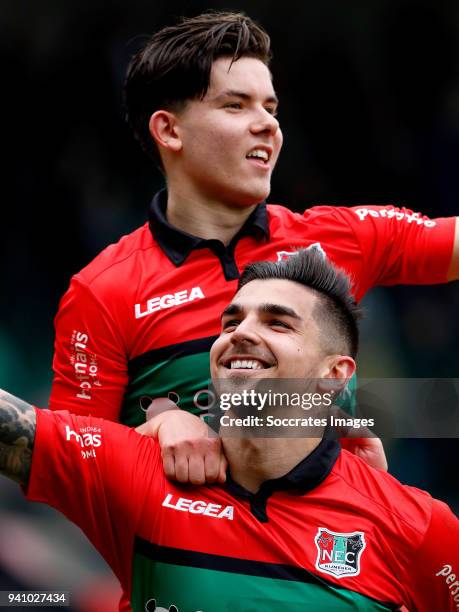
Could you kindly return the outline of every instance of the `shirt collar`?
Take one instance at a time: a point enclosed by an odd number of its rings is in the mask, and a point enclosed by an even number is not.
[[[149,209],[149,225],[151,233],[163,251],[176,266],[180,266],[194,249],[210,247],[221,241],[200,238],[187,233],[171,225],[166,218],[167,198],[167,190],[164,189],[155,194]],[[237,243],[243,236],[252,235],[258,240],[265,238],[269,241],[269,225],[265,201],[257,206],[241,228],[233,238],[228,248],[234,249]]]
[[[288,473],[280,478],[273,479],[263,482],[258,492],[254,494],[248,491],[243,487],[232,480],[231,475],[228,473],[227,485],[231,492],[237,495],[245,497],[257,497],[267,499],[274,491],[291,490],[303,495],[315,488],[324,481],[331,471],[339,455],[341,447],[337,440],[324,437],[317,447]]]

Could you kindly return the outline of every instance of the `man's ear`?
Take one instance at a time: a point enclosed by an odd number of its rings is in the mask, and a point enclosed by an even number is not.
[[[356,365],[354,360],[351,356],[338,355],[334,355],[330,361],[329,366],[329,373],[327,377],[332,378],[339,379],[343,379],[347,380],[351,378],[354,373],[356,369]]]
[[[162,148],[170,151],[177,152],[181,150],[182,146],[182,141],[178,134],[177,125],[177,118],[174,113],[164,110],[158,110],[150,117],[149,124],[149,130],[151,135],[160,149]]]
[[[333,391],[339,392],[345,387],[349,380],[353,375],[356,369],[356,365],[354,360],[351,356],[335,355],[331,355],[327,357],[321,372],[318,386],[322,387],[328,391],[332,390]]]

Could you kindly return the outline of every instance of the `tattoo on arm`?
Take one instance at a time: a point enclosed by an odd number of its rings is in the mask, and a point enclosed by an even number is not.
[[[36,427],[36,416],[35,409],[29,404],[0,389],[0,473],[22,484],[27,484],[30,472],[32,453]]]

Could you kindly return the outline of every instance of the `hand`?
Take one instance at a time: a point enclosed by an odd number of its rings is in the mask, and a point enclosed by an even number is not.
[[[224,483],[226,479],[227,461],[222,450],[221,439],[198,417],[181,410],[169,400],[163,397],[153,401],[147,412],[147,422],[136,428],[137,433],[157,438],[161,449],[164,470],[167,478],[183,483],[190,483],[198,485],[216,483]],[[159,401],[163,411],[158,414]]]
[[[359,438],[347,437],[340,440],[342,447],[352,453],[364,460],[367,464],[374,468],[380,469],[386,471],[388,470],[388,464],[382,442],[379,438],[375,437]]]
[[[381,440],[373,434],[371,430],[367,427],[356,428],[347,426],[336,426],[335,430],[340,439],[342,448],[354,454],[363,460],[372,467],[386,471],[388,470],[388,465],[383,445]],[[335,419],[340,418],[349,419],[350,415],[344,412],[341,408],[334,406],[332,409],[332,414]]]

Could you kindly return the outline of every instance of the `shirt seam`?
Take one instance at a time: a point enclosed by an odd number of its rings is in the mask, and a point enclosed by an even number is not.
[[[81,277],[85,275],[85,270],[87,270],[87,267],[78,272],[74,277],[84,283],[88,288],[102,275],[115,266],[123,263],[138,252],[143,252],[152,249],[154,249],[155,245],[159,247],[158,243],[155,241],[153,244],[146,247],[137,247],[127,255],[119,259],[108,264],[101,270],[96,273],[92,276],[90,280],[83,280]],[[101,256],[104,251],[103,251],[98,255]],[[99,257],[96,255],[96,259]],[[94,260],[90,263],[93,263],[95,260]],[[107,249],[110,247],[106,247]]]
[[[102,300],[100,300],[91,287],[85,280],[81,278],[79,274],[74,276],[73,280],[86,290],[90,295],[92,299],[96,302],[98,307],[102,309],[105,312],[111,323],[112,329],[112,333],[118,337],[122,345],[125,354],[129,356],[129,352],[126,340],[121,334],[119,330],[122,327],[118,327],[112,313],[105,305]]]
[[[348,481],[346,477],[339,473],[333,475],[338,477],[346,483],[352,490],[357,492],[361,496],[370,501],[387,512],[396,517],[406,525],[416,531],[422,538],[422,542],[416,550],[421,546],[424,541],[426,534],[428,530],[428,526],[423,532],[417,527],[408,521],[396,511],[389,508],[384,504],[366,494],[361,491]],[[432,511],[430,513],[429,526],[430,524]]]

